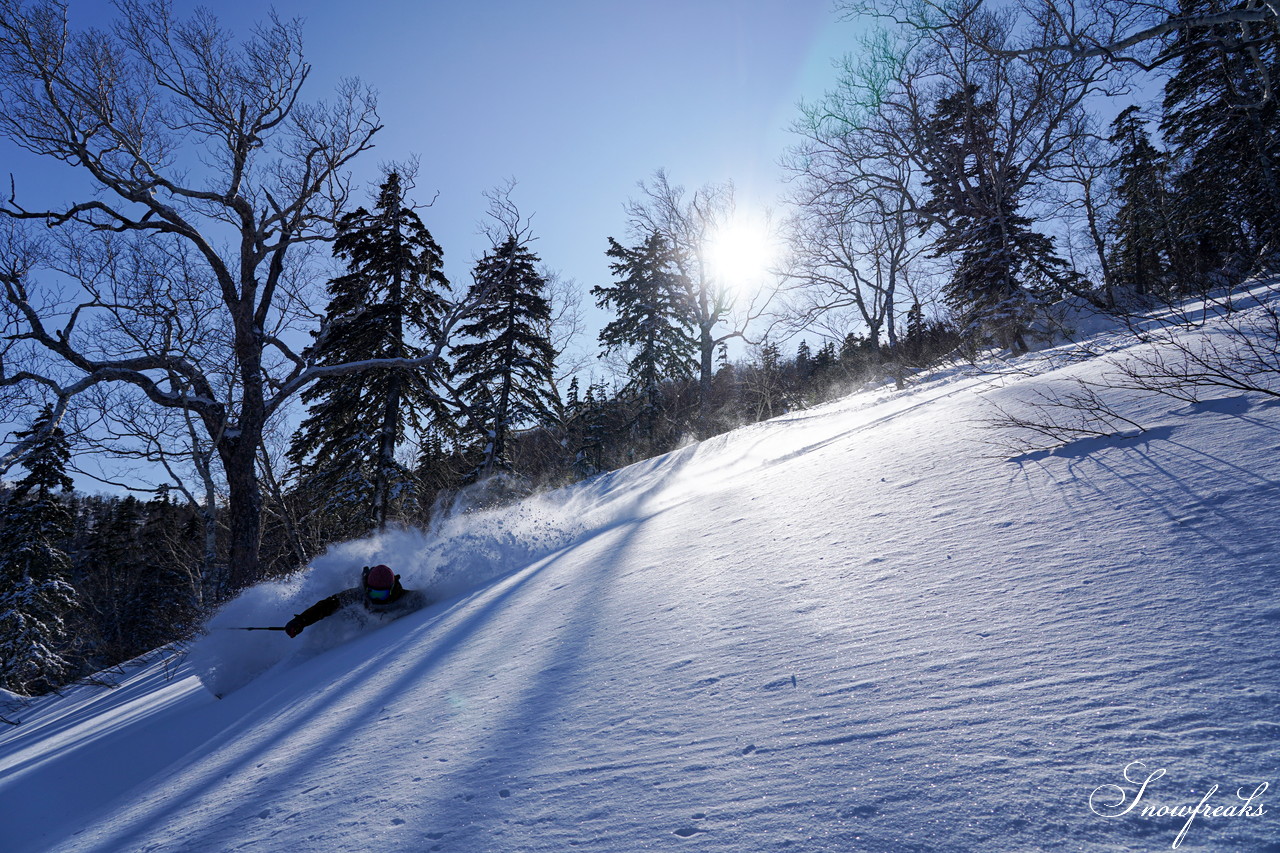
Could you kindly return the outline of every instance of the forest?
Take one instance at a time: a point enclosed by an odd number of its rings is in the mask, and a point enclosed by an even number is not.
[[[1280,67],[1280,26],[1273,3],[1182,0],[1135,5],[1114,0],[1029,0],[1021,5],[962,0],[840,0],[838,14],[873,22],[824,97],[797,106],[790,149],[779,153],[789,188],[768,228],[780,247],[756,291],[744,291],[714,247],[737,216],[732,184],[678,185],[664,170],[638,176],[625,233],[597,235],[612,279],[577,284],[535,251],[536,230],[508,181],[487,194],[486,250],[465,282],[449,281],[417,186],[430,186],[429,168],[410,160],[384,167],[376,194],[364,198],[347,176],[382,127],[374,91],[349,80],[326,102],[309,102],[301,23],[270,17],[251,34],[227,33],[208,12],[183,20],[159,0],[121,0],[113,30],[71,30],[61,3],[0,1],[0,135],[22,150],[81,172],[83,195],[58,206],[29,208],[12,192],[0,206],[0,664],[0,689],[41,694],[197,632],[210,612],[251,584],[297,572],[332,544],[394,525],[423,526],[458,503],[486,507],[595,476],[712,436],[869,387],[905,388],[932,365],[1011,360],[1058,338],[1065,306],[1127,318],[1197,298],[1229,311],[1231,293],[1274,272],[1280,257],[1280,124],[1273,82]],[[1134,377],[1170,390],[1186,383],[1247,384],[1276,396],[1280,322],[1240,330],[1258,363]],[[125,482],[108,495],[74,489],[77,459],[102,455],[162,473],[157,487]],[[610,317],[599,331],[585,329],[584,302]]]

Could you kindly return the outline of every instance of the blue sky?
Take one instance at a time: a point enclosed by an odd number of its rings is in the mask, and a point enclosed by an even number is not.
[[[547,264],[586,288],[608,281],[607,237],[626,238],[625,201],[637,193],[636,183],[663,167],[673,182],[692,188],[708,182],[734,181],[741,209],[773,206],[782,187],[779,159],[792,140],[788,130],[801,97],[818,97],[833,79],[832,60],[853,47],[857,26],[838,21],[831,0],[631,0],[471,0],[467,2],[347,2],[282,0],[273,6],[282,17],[303,17],[306,55],[313,69],[305,96],[321,100],[345,77],[357,77],[379,91],[383,124],[374,149],[355,163],[357,186],[372,187],[382,162],[420,156],[417,202],[436,201],[422,216],[444,250],[449,280],[465,287],[473,260],[487,248],[477,229],[486,207],[482,192],[511,177],[519,182],[514,197],[524,212],[534,214],[535,249]],[[19,198],[31,201],[63,182],[69,170],[60,164],[31,162],[5,146],[0,157],[17,161],[2,172],[17,171]],[[242,34],[266,13],[260,3],[226,0],[214,8],[224,26]],[[115,15],[109,3],[71,0],[72,25],[104,25]],[[176,7],[183,16],[197,4],[178,0]]]
[[[466,287],[473,262],[488,246],[477,230],[487,205],[481,193],[511,177],[519,182],[513,198],[533,217],[534,248],[548,265],[586,289],[608,282],[607,237],[627,238],[624,202],[638,193],[636,184],[661,168],[684,187],[733,180],[740,211],[775,205],[783,186],[779,159],[794,139],[788,131],[801,99],[820,96],[835,78],[832,61],[855,47],[858,25],[839,21],[830,0],[486,0],[415,2],[281,0],[273,5],[282,18],[303,17],[305,53],[313,71],[304,97],[323,100],[344,77],[357,77],[379,91],[383,131],[354,168],[357,186],[373,190],[383,162],[421,157],[416,201],[435,201],[422,217],[445,251],[446,273],[455,286]],[[70,197],[82,179],[65,164],[32,157],[0,141],[0,175],[15,174],[19,201],[32,209]],[[213,7],[224,27],[242,34],[266,14],[266,6],[245,0],[225,0]],[[70,0],[72,27],[105,26],[116,14],[106,0]],[[597,352],[596,334],[607,318],[593,310],[579,349]],[[176,10],[184,17],[198,4],[175,0]]]
[[[520,182],[514,198],[533,214],[537,248],[547,263],[588,286],[607,280],[606,237],[624,235],[623,202],[636,191],[636,182],[665,167],[674,182],[690,186],[732,179],[747,203],[770,204],[779,190],[779,162],[799,97],[819,94],[831,77],[831,59],[841,51],[835,19],[828,0],[697,0],[649,2],[484,0],[465,3],[373,3],[366,14],[345,3],[283,3],[277,10],[306,17],[306,45],[315,69],[317,94],[345,75],[357,75],[380,91],[385,126],[376,151],[359,166],[372,176],[379,160],[421,156],[420,201],[440,193],[425,219],[445,250],[450,278],[462,282],[483,241],[474,232],[485,205],[480,192],[511,176]]]

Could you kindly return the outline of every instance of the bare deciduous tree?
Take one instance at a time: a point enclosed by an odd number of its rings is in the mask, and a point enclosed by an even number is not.
[[[1191,403],[1201,403],[1209,395],[1224,392],[1280,398],[1280,310],[1275,303],[1275,286],[1250,294],[1248,304],[1204,309],[1199,322],[1156,322],[1147,330],[1134,329],[1143,348],[1116,362],[1113,368],[1094,381],[1077,380],[1047,386],[1023,401],[1018,409],[996,406],[998,415],[987,422],[1010,437],[1003,448],[1020,452],[1051,449],[1082,438],[1127,435],[1146,431],[1142,425],[1121,411],[1121,404],[1107,401],[1116,391],[1136,392],[1136,396],[1155,394]]]
[[[986,421],[986,425],[1001,432],[1001,440],[991,442],[1006,452],[1022,453],[1052,450],[1082,439],[1132,436],[1146,431],[1146,427],[1124,414],[1101,396],[1102,387],[1078,379],[1037,390],[1029,399],[1022,401],[1018,409],[991,404],[998,414]]]
[[[5,303],[19,318],[22,338],[42,350],[47,368],[3,375],[5,384],[43,382],[63,401],[78,390],[105,383],[124,384],[156,406],[193,416],[216,454],[226,480],[231,588],[243,586],[258,576],[262,502],[255,469],[268,421],[292,395],[319,377],[391,364],[314,365],[293,350],[289,335],[306,311],[306,248],[328,238],[349,193],[345,169],[354,157],[369,148],[379,125],[374,94],[355,81],[344,82],[329,103],[306,104],[299,97],[311,70],[303,58],[300,22],[271,17],[240,45],[206,11],[178,21],[168,0],[118,0],[119,21],[111,31],[72,32],[62,3],[0,0],[0,135],[35,155],[63,161],[91,185],[80,201],[45,209],[27,207],[12,193],[0,211],[10,221],[45,225],[53,236],[41,242],[42,265],[57,280],[41,286],[32,279],[37,266],[7,263],[2,271]]]
[[[790,252],[785,271],[789,282],[787,312],[791,332],[816,324],[841,337],[848,331],[845,315],[851,312],[866,329],[874,347],[879,348],[882,331],[891,347],[896,341],[897,295],[910,287],[908,276],[910,266],[927,246],[920,238],[917,208],[918,170],[909,153],[879,112],[899,65],[883,38],[867,43],[866,61],[860,64],[847,59],[838,89],[816,104],[807,105],[793,129],[803,139],[790,153],[786,163],[796,178],[796,187],[791,195]]]
[[[1116,386],[1158,393],[1190,402],[1199,402],[1207,391],[1226,391],[1259,394],[1268,397],[1280,397],[1280,310],[1275,303],[1275,286],[1267,289],[1254,304],[1219,306],[1211,324],[1189,330],[1172,325],[1162,325],[1143,336],[1152,346],[1143,354],[1137,355],[1121,363],[1113,382]]]
[[[555,378],[557,386],[567,382],[575,375],[585,372],[595,359],[594,354],[583,349],[574,350],[586,329],[586,319],[583,304],[584,289],[576,279],[564,276],[560,271],[544,264],[539,269],[539,273],[547,283],[547,296],[553,308],[547,335],[556,353],[555,366]]]
[[[708,253],[718,232],[732,222],[736,210],[733,184],[706,185],[691,193],[680,186],[671,184],[665,172],[659,169],[651,181],[639,183],[643,198],[628,201],[626,208],[634,234],[641,240],[652,234],[659,234],[671,248],[685,289],[690,317],[697,330],[699,352],[699,432],[707,434],[713,386],[715,353],[718,347],[733,339],[743,337],[749,324],[760,316],[771,294],[754,294],[746,305],[736,304],[730,285],[714,268]]]
[[[994,55],[1056,65],[1067,65],[1081,61],[1101,61],[1113,68],[1153,70],[1178,56],[1177,37],[1188,32],[1211,32],[1223,51],[1243,55],[1266,80],[1262,98],[1273,98],[1273,88],[1266,65],[1259,57],[1258,48],[1280,38],[1280,2],[1269,0],[1188,3],[1183,0],[1025,0],[1000,7],[1019,11],[1025,24],[1020,42],[993,43],[984,35],[980,14],[993,5],[985,0],[895,0],[891,2],[853,0],[840,3],[848,16],[882,17],[924,31],[954,30]]]
[[[809,314],[853,304],[873,336],[883,325],[892,335],[893,297],[900,286],[920,296],[905,274],[926,254],[948,246],[956,268],[978,256],[1006,258],[1005,278],[1053,292],[1069,289],[1092,298],[1086,287],[1053,256],[1050,239],[1026,228],[1014,235],[1014,219],[1032,221],[1034,213],[1062,207],[1043,188],[1061,177],[1087,128],[1082,104],[1100,86],[1100,64],[1081,61],[1065,65],[1027,64],[974,45],[955,27],[925,26],[902,6],[902,21],[914,26],[876,32],[863,42],[861,57],[846,60],[836,87],[822,100],[808,106],[796,129],[802,137],[789,162],[799,179],[793,199],[799,222],[795,274],[814,285],[804,304]],[[935,114],[942,104],[968,89],[984,114],[985,130],[961,141],[942,136],[955,127]],[[987,44],[1005,44],[1014,25],[1012,16],[974,8],[967,23]],[[1011,339],[1021,342],[1026,300],[1010,298]],[[979,235],[1004,234],[1001,246],[974,246]],[[965,317],[975,331],[987,328],[981,317]],[[975,313],[991,301],[973,300]],[[1007,310],[1003,301],[991,309]]]

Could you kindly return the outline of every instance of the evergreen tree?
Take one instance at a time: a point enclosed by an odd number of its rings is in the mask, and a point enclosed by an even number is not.
[[[806,385],[815,372],[815,367],[811,350],[806,340],[802,340],[797,348],[795,363],[797,378],[802,388]]]
[[[1167,157],[1152,145],[1139,109],[1135,106],[1123,111],[1113,122],[1110,142],[1117,147],[1117,156],[1112,165],[1117,173],[1115,191],[1119,205],[1112,228],[1111,272],[1117,282],[1130,284],[1140,296],[1167,289],[1171,244],[1168,218]]]
[[[826,341],[819,349],[812,362],[813,375],[824,378],[834,370],[838,363],[839,357],[836,346],[835,341]]]
[[[1042,288],[1049,289],[1071,277],[1064,262],[1054,254],[1052,239],[1030,229],[1031,220],[1018,213],[1017,176],[1002,173],[1001,144],[996,124],[994,103],[979,99],[979,87],[971,84],[939,100],[925,130],[929,161],[925,183],[931,193],[922,210],[943,225],[934,255],[955,257],[955,271],[944,289],[944,298],[965,326],[967,337],[975,344],[992,337],[1001,345],[1022,353],[1029,349],[1024,339],[1032,296],[1022,279],[1037,278]]]
[[[419,438],[420,451],[415,469],[420,499],[420,519],[424,523],[435,508],[435,501],[441,493],[450,492],[463,483],[466,467],[460,450],[456,443],[456,433],[452,431],[446,434],[444,430],[429,426]]]
[[[184,531],[194,518],[190,509],[172,502],[167,492],[163,492],[143,507],[143,518],[138,540],[144,562],[146,586],[139,591],[138,601],[147,617],[140,632],[139,643],[143,651],[157,647],[180,637],[189,636],[198,624],[203,600],[203,585],[199,570],[200,565],[199,554],[193,540],[184,539]]]
[[[460,377],[457,390],[466,407],[466,418],[471,431],[483,439],[482,461],[472,476],[485,478],[499,469],[509,469],[508,444],[512,430],[529,421],[551,421],[558,418],[559,402],[553,379],[555,351],[549,339],[552,307],[544,293],[546,283],[535,267],[539,260],[517,237],[511,235],[477,262],[468,299],[477,305],[459,331],[473,341],[453,347],[455,377]]]
[[[65,502],[56,492],[69,492],[73,483],[65,471],[70,449],[64,432],[52,423],[52,409],[46,406],[28,431],[15,434],[19,440],[38,437],[19,462],[29,473],[16,484],[0,514],[0,686],[19,693],[40,693],[58,686],[71,669],[65,654],[67,639],[66,617],[76,605],[75,591],[67,581],[71,564],[65,549],[73,522]]]
[[[690,378],[697,366],[698,342],[693,336],[680,277],[674,268],[670,248],[658,233],[651,233],[640,246],[626,248],[610,237],[607,255],[616,260],[609,265],[618,282],[610,286],[597,286],[591,290],[600,308],[615,308],[617,316],[598,335],[606,353],[619,349],[630,349],[633,354],[628,366],[628,381],[621,393],[641,400],[641,407],[637,417],[652,442],[656,423],[662,413],[662,385],[665,380]]]
[[[906,319],[906,333],[908,337],[914,337],[918,338],[922,337],[925,329],[925,320],[921,303],[918,300],[913,302],[911,307],[908,311]]]
[[[785,412],[788,408],[789,396],[786,390],[783,374],[783,361],[780,348],[777,344],[766,339],[760,346],[758,352],[758,362],[753,365],[746,390],[748,407],[756,421],[764,420]]]
[[[142,506],[135,497],[111,498],[95,507],[92,534],[77,566],[75,585],[81,597],[90,631],[82,638],[91,664],[95,669],[101,669],[131,658],[152,647],[136,645],[140,625],[149,617],[138,597],[139,590],[147,585],[139,538],[142,521]]]
[[[605,468],[605,456],[612,405],[606,387],[601,383],[592,383],[579,401],[566,405],[566,437],[567,447],[572,455],[572,469],[574,474],[580,478],[592,476]],[[571,392],[577,390],[571,382]]]
[[[1178,69],[1165,85],[1163,131],[1182,167],[1175,183],[1178,196],[1179,244],[1190,248],[1191,255],[1180,272],[1193,286],[1208,287],[1214,274],[1234,280],[1255,271],[1280,251],[1280,104],[1272,88],[1280,76],[1280,45],[1274,37],[1256,38],[1247,47],[1236,24],[1180,30],[1170,53]],[[1191,15],[1221,10],[1216,0],[1180,0],[1180,12]]]
[[[391,172],[382,185],[373,212],[360,208],[342,218],[333,253],[347,263],[348,272],[330,281],[326,320],[307,354],[317,363],[326,365],[375,359],[424,357],[440,335],[439,322],[449,307],[448,284],[441,270],[443,253],[415,211],[407,205],[399,173]],[[409,431],[421,431],[428,423],[448,424],[451,417],[439,392],[443,367],[387,368],[333,376],[320,380],[302,394],[310,409],[291,445],[288,457],[298,465],[307,460],[308,485],[332,503],[346,506],[359,522],[384,527],[391,504],[400,492],[411,487],[411,475],[396,460],[394,451]]]
[[[567,389],[564,404],[562,446],[566,452],[568,464],[575,474],[579,473],[580,450],[583,445],[585,436],[585,402],[581,395],[579,378],[575,375],[571,380]]]
[[[910,365],[917,367],[924,367],[930,358],[927,352],[929,345],[929,327],[925,319],[922,306],[919,301],[914,301],[906,316],[906,333],[901,343],[904,359]]]
[[[875,351],[875,342],[854,332],[849,332],[842,341],[839,351],[839,361],[848,375],[857,376],[866,373],[869,366],[869,355]]]
[[[582,404],[580,396],[580,385],[578,377],[574,376],[571,380],[567,390],[565,404],[566,418],[571,418],[577,415]]]

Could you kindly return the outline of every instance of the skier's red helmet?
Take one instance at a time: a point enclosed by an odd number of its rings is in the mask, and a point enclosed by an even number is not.
[[[368,597],[374,601],[386,601],[395,585],[396,576],[390,567],[380,564],[370,568],[364,578],[364,584]]]

